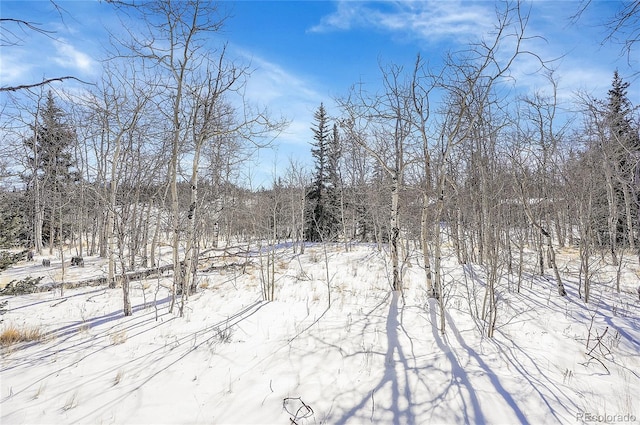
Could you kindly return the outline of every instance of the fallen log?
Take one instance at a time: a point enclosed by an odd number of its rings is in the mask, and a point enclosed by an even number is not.
[[[125,277],[129,282],[137,281],[149,278],[161,276],[166,273],[173,271],[174,267],[172,263],[163,266],[127,272],[116,276],[116,281],[122,281]],[[75,282],[54,282],[50,284],[43,285],[38,287],[37,292],[43,292],[50,291],[60,287],[64,284],[64,289],[71,289],[89,286],[97,286],[108,285],[108,278],[104,276]],[[247,266],[251,262],[238,263],[234,263],[212,266],[200,271],[205,273],[225,269],[241,269]],[[184,267],[184,261],[180,264]]]
[[[129,282],[134,281],[142,280],[147,278],[160,276],[174,269],[173,264],[141,270],[127,272],[116,276],[116,280],[121,281],[125,277]],[[50,291],[64,285],[64,289],[72,289],[82,287],[108,285],[108,277],[99,277],[75,282],[55,282],[38,287],[40,292]]]

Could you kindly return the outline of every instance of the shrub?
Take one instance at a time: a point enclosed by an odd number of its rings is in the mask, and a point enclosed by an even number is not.
[[[43,278],[44,280],[44,275],[36,278],[29,276],[22,280],[13,280],[6,285],[0,292],[1,295],[19,295],[32,293],[38,291],[38,285]]]
[[[0,271],[4,270],[8,268],[12,265],[24,259],[29,251],[30,250],[25,250],[20,252],[16,253],[5,251],[0,251]]]

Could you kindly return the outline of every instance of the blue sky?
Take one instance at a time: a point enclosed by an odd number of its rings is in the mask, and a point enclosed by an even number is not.
[[[242,62],[250,62],[253,70],[248,92],[253,101],[289,118],[292,126],[278,140],[275,152],[262,152],[260,168],[265,172],[287,162],[289,157],[308,163],[313,112],[322,101],[331,111],[334,97],[344,95],[351,84],[361,81],[374,85],[380,80],[379,63],[393,63],[411,67],[418,53],[436,65],[447,50],[456,50],[486,34],[494,26],[496,2],[488,1],[438,1],[369,2],[365,1],[254,1],[222,2],[231,15],[219,40],[228,41],[230,54]],[[81,0],[56,2],[62,10],[56,10],[50,1],[13,1],[1,0],[0,13],[3,18],[15,18],[39,23],[45,29],[56,32],[49,37],[31,32],[13,31],[20,39],[18,45],[0,47],[0,86],[30,83],[45,77],[72,75],[87,81],[96,81],[101,71],[102,47],[108,42],[105,27],[114,27],[116,22],[113,7],[103,2]],[[594,0],[576,24],[569,19],[580,7],[579,1],[536,1],[524,3],[523,8],[530,11],[529,35],[544,37],[531,40],[528,47],[546,60],[559,58],[554,64],[562,98],[568,102],[575,90],[583,90],[597,97],[605,97],[615,68],[633,83],[629,96],[634,104],[640,104],[640,82],[632,78],[640,69],[637,50],[635,57],[620,56],[620,45],[600,44],[606,32],[602,24],[620,8],[621,2]],[[515,68],[516,85],[524,92],[544,88],[544,82],[531,62],[524,61]],[[70,88],[74,83],[68,82],[56,86]]]

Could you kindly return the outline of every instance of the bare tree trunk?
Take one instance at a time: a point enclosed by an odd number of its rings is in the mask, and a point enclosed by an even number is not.
[[[627,236],[630,250],[635,251],[635,240],[633,220],[632,211],[632,196],[630,192],[629,186],[623,182],[621,182],[623,189],[623,194],[625,206],[625,211],[627,231]]]
[[[590,261],[592,240],[591,242],[590,233],[591,233],[588,228],[583,228],[583,237],[580,242],[580,273],[581,277],[579,289],[584,288],[584,302],[588,303],[590,299],[591,279]]]
[[[536,245],[538,261],[539,271],[540,276],[544,276],[545,272],[544,250],[543,247],[542,234],[538,234],[534,236],[534,237],[536,241]]]
[[[189,39],[185,41],[183,52],[173,51],[171,55],[182,55],[182,60],[178,62],[178,66],[174,63],[169,64],[176,80],[176,84],[172,106],[172,124],[171,155],[169,163],[169,174],[172,221],[171,220],[172,242],[173,282],[171,292],[171,301],[169,310],[172,314],[176,301],[177,289],[183,286],[182,273],[182,268],[179,256],[180,242],[180,217],[179,202],[177,185],[179,161],[179,149],[181,142],[182,135],[181,128],[181,122],[182,96],[184,83],[184,78],[187,68],[187,62],[189,55],[189,43],[190,37],[196,31],[196,27],[192,27],[189,32]],[[170,20],[170,14],[165,17]],[[173,43],[177,40],[171,40]]]
[[[608,158],[604,157],[604,164],[605,178],[607,193],[607,197],[609,214],[608,219],[609,242],[612,261],[614,266],[617,266],[618,262],[617,253],[617,225],[619,216],[618,212],[616,192],[611,167]]]
[[[116,268],[115,255],[116,247],[114,231],[114,214],[112,210],[110,204],[109,209],[107,223],[107,228],[111,230],[108,235],[108,275],[107,279],[109,283],[109,288],[116,288],[116,282],[115,278],[116,274]]]
[[[440,319],[440,332],[444,335],[446,327],[446,317],[444,293],[444,287],[441,272],[442,247],[440,221],[441,211],[443,201],[440,199],[438,202],[439,205],[437,209],[436,219],[434,221],[434,282],[435,296],[438,300]]]
[[[54,221],[55,213],[55,206],[52,205],[52,206],[49,229],[49,255],[53,255],[54,246],[55,234],[55,219]]]
[[[123,293],[123,312],[125,316],[132,316],[132,308],[130,298],[130,284],[128,276],[125,272],[126,268],[125,263],[125,258],[123,253],[124,249],[124,238],[121,230],[119,239],[118,237],[118,242],[120,266],[122,273],[121,277],[122,281],[121,281]]]
[[[123,297],[123,311],[125,316],[132,316],[132,308],[129,294],[130,290],[129,288],[130,284],[129,279],[126,274],[123,273],[122,281]]]
[[[115,142],[115,147],[112,162],[110,177],[111,180],[109,186],[109,205],[107,211],[107,222],[106,229],[107,235],[108,255],[109,259],[108,266],[108,280],[110,288],[115,288],[116,284],[115,279],[115,256],[116,246],[115,223],[114,224],[115,217],[117,186],[117,166],[118,166],[121,147],[121,136],[117,136]]]
[[[129,241],[129,269],[133,271],[136,267],[136,256],[140,255],[139,248],[140,235],[142,226],[142,221],[139,217],[142,213],[137,212],[140,208],[140,183],[136,186],[134,198],[132,201],[132,208],[130,220]]]
[[[402,286],[401,277],[399,269],[399,245],[398,247],[400,234],[399,225],[399,177],[397,174],[392,177],[392,187],[391,191],[392,195],[390,227],[390,250],[392,269],[392,287],[394,291],[402,291]]]
[[[179,256],[180,228],[179,227],[179,208],[177,186],[178,149],[178,143],[179,135],[176,135],[173,143],[172,154],[170,162],[169,174],[170,184],[172,222],[172,252],[173,274],[173,282],[171,290],[171,301],[169,310],[172,314],[176,301],[177,289],[182,285],[181,272],[181,266]]]
[[[39,184],[36,178],[35,187],[35,203],[34,210],[35,208],[34,225],[34,249],[38,254],[42,254],[43,248],[43,234],[42,236],[44,217],[44,210],[40,200],[40,195]]]
[[[426,192],[423,195],[423,203],[421,217],[421,243],[423,256],[424,266],[426,277],[427,293],[430,298],[436,298],[436,292],[433,283],[429,247],[429,231],[428,210],[429,198]]]
[[[156,212],[156,222],[154,227],[154,231],[151,242],[150,251],[150,267],[156,267],[159,265],[158,260],[154,257],[156,257],[156,248],[158,244],[159,231],[160,223],[160,216],[159,212]]]
[[[197,269],[198,260],[195,253],[195,249],[197,233],[196,229],[199,218],[198,215],[197,206],[199,201],[198,196],[198,180],[199,176],[198,171],[202,143],[196,142],[195,150],[192,165],[192,170],[190,182],[191,193],[190,194],[190,205],[188,215],[185,256],[185,273],[182,296],[184,301],[188,296],[188,292],[195,290],[195,276]]]
[[[152,238],[150,250],[150,259],[151,267],[159,267],[159,259],[156,259],[156,251],[159,241],[160,234],[161,216],[161,211],[165,211],[165,206],[167,194],[169,188],[168,184],[165,189],[164,193],[161,199],[161,206],[158,207],[158,211],[156,211],[156,221],[154,231]]]
[[[149,237],[152,205],[147,205],[146,214],[142,224],[143,228],[142,241],[142,267],[145,268],[149,267],[149,245],[148,241]]]
[[[551,265],[553,269],[557,284],[557,288],[559,296],[566,296],[567,294],[562,281],[556,261],[556,256],[555,251],[553,247],[551,234],[547,232],[543,229],[541,229],[546,238],[547,242],[547,246],[548,248],[551,261]]]
[[[98,248],[100,258],[106,258],[108,255],[108,233],[107,229],[108,217],[108,213],[107,216],[102,216],[98,218],[98,243],[99,247]]]

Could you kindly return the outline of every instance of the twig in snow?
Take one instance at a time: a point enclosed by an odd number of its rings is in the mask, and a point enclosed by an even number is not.
[[[314,415],[313,409],[302,400],[301,397],[288,397],[283,399],[283,406],[284,410],[288,413],[294,416],[289,418],[291,425],[299,425],[296,421],[300,419],[304,419],[310,417]],[[298,401],[301,405],[296,409],[289,409],[288,404],[293,401]]]

